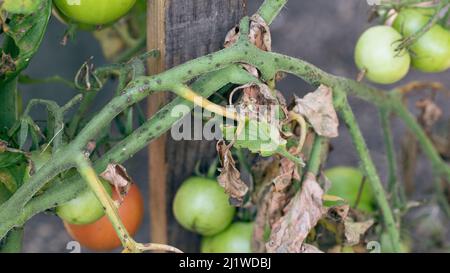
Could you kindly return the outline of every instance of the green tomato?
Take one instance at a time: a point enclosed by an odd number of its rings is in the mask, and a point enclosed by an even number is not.
[[[79,23],[91,25],[101,25],[111,23],[119,19],[129,12],[137,0],[54,0],[54,3],[60,12],[72,20]]]
[[[94,192],[90,189],[86,189],[75,198],[66,203],[61,205],[56,208],[56,214],[61,218],[67,222],[72,224],[81,225],[89,224],[94,222],[103,217],[105,213],[103,207],[101,203],[97,198]],[[112,195],[112,188],[110,184],[105,180],[101,179],[104,187],[110,196]]]
[[[383,84],[390,84],[400,80],[408,73],[410,65],[410,57],[407,51],[397,52],[395,51],[397,43],[403,38],[394,28],[387,26],[376,26],[368,29],[363,33],[357,42],[354,55],[356,64],[359,69],[366,71],[366,77],[373,82]]]
[[[238,222],[232,224],[224,231],[216,235],[209,237],[203,237],[201,244],[201,253],[252,253],[251,245],[253,234],[253,223]]]
[[[436,24],[416,41],[410,48],[413,67],[423,72],[435,73],[444,71],[450,67],[450,32],[441,26]],[[406,37],[412,35],[417,32],[428,23],[429,17],[424,15],[423,12],[417,9],[405,9],[400,12],[394,22],[393,27]]]
[[[68,25],[75,25],[77,26],[77,30],[82,30],[90,32],[90,31],[94,31],[96,28],[96,26],[94,25],[79,23],[75,22],[65,15],[60,11],[56,8],[53,10],[55,11],[54,16],[62,23]]]
[[[331,187],[326,194],[338,196],[344,199],[352,206],[357,202],[358,195],[362,180],[364,176],[358,169],[351,167],[340,166],[329,169],[324,172],[326,176],[331,182]],[[362,211],[370,213],[374,211],[375,203],[375,198],[371,188],[366,181],[362,190],[357,208]]]
[[[235,208],[229,205],[228,197],[225,193],[223,188],[214,180],[198,177],[192,177],[185,181],[176,193],[173,204],[173,212],[177,221],[185,228],[198,233],[202,235],[209,236],[216,234],[224,230],[231,222],[235,213]]]

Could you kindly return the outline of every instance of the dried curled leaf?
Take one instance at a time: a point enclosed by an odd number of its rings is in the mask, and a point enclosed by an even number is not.
[[[344,223],[345,233],[345,239],[346,245],[350,245],[351,246],[356,245],[360,243],[362,237],[367,231],[374,223],[374,219],[370,219],[366,221],[360,222],[354,222],[350,219],[346,219]]]
[[[271,164],[276,166],[268,166],[269,171],[276,170],[276,174],[273,172],[269,172],[271,181],[271,184],[269,189],[260,201],[260,203],[255,221],[254,237],[254,249],[260,252],[265,252],[266,248],[265,245],[267,229],[273,226],[273,225],[282,215],[283,210],[293,195],[291,188],[294,179],[300,180],[300,176],[296,164],[286,158],[282,158],[280,161],[276,161]]]
[[[132,181],[132,179],[128,174],[126,170],[122,165],[118,164],[109,164],[104,172],[99,175],[106,180],[112,185],[113,185],[121,197],[120,201],[124,201],[122,197],[126,195],[131,185]]]
[[[224,188],[226,193],[230,196],[230,203],[235,206],[242,206],[245,195],[248,193],[249,188],[245,182],[241,180],[239,170],[235,166],[235,162],[233,158],[229,148],[224,141],[219,141],[216,146],[219,156],[222,167],[220,170],[221,173],[218,177],[218,181],[220,185]]]
[[[443,113],[439,106],[437,106],[434,102],[434,101],[429,98],[426,98],[421,100],[416,103],[416,107],[420,109],[421,111],[421,115],[420,113],[419,120],[420,124],[424,127],[425,131],[430,132],[431,129],[434,124],[441,118]]]
[[[250,25],[249,38],[250,42],[260,49],[266,51],[271,51],[271,46],[272,40],[269,26],[259,14],[254,14],[250,19]],[[240,32],[238,25],[228,32],[226,36],[224,46],[229,47],[236,43],[239,38]]]
[[[307,237],[311,229],[315,227],[317,223],[322,217],[324,211],[321,198],[322,198],[323,192],[316,180],[315,176],[311,173],[307,173],[301,189],[289,203],[285,210],[285,215],[278,220],[273,226],[270,240],[266,245],[268,252],[283,253],[298,253],[302,251],[303,242]]]
[[[303,98],[295,98],[296,105],[293,110],[297,113],[304,116],[312,126],[317,134],[329,138],[333,138],[338,136],[338,131],[339,121],[333,105],[333,99],[332,90],[326,86],[322,85],[315,91],[308,94]]]

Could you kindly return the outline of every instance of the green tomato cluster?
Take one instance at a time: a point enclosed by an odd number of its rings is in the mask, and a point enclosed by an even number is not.
[[[441,72],[450,68],[450,32],[440,25],[436,24],[414,42],[409,49],[409,53],[405,48],[401,51],[396,50],[402,39],[411,35],[421,30],[428,22],[430,18],[430,14],[422,9],[406,9],[400,11],[392,26],[375,26],[368,29],[362,34],[356,44],[354,56],[356,65],[359,69],[364,70],[367,78],[375,83],[386,84],[394,83],[402,79],[408,72],[411,66],[420,71],[431,73]]]

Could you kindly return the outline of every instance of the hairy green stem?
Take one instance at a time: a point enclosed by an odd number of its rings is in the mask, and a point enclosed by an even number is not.
[[[324,148],[327,148],[327,144],[329,140],[326,138],[316,135],[310,155],[308,161],[307,168],[308,172],[313,174],[317,176],[319,173],[323,158]]]
[[[392,193],[393,203],[395,207],[403,207],[405,204],[405,194],[404,189],[397,178],[398,171],[396,155],[395,150],[395,146],[392,133],[391,127],[390,116],[390,112],[383,108],[379,108],[381,125],[383,131],[386,154],[388,166],[388,192]]]
[[[393,100],[393,110],[403,121],[406,125],[409,130],[414,134],[422,149],[431,162],[433,170],[438,174],[441,175],[450,183],[450,166],[444,161],[442,159],[431,141],[428,137],[425,132],[417,121],[413,114],[407,109],[400,99],[396,99],[398,100]]]
[[[388,201],[382,184],[372,160],[365,141],[352,110],[346,99],[345,94],[340,93],[336,96],[344,96],[341,99],[342,103],[337,108],[348,128],[357,152],[360,158],[363,169],[367,177],[378,204],[382,212],[385,225],[391,240],[394,251],[399,252],[401,251],[400,242],[399,230],[396,225],[393,214]]]

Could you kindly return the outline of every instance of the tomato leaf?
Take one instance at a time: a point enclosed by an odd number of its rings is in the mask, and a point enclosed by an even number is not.
[[[7,70],[1,69],[0,81],[6,81],[17,76],[19,73],[27,67],[30,60],[37,51],[43,39],[51,13],[52,6],[50,0],[41,0],[39,1],[30,1],[39,4],[35,12],[25,15],[13,14],[10,19],[8,25],[5,29],[5,45],[3,49],[5,55],[14,60],[14,67],[9,67]],[[12,0],[12,2],[16,2],[18,0]],[[1,65],[3,68],[3,60]]]
[[[284,210],[286,213],[274,223],[269,241],[266,245],[267,251],[270,253],[297,253],[305,251],[311,251],[309,247],[304,245],[304,241],[307,237],[310,231],[314,228],[325,212],[322,202],[323,191],[317,182],[315,176],[311,173],[307,173],[303,182],[301,190],[294,196]]]
[[[21,14],[28,15],[33,13],[36,12],[44,0],[4,0],[2,7],[2,9],[8,12],[8,13],[17,14]]]
[[[245,148],[254,153],[260,153],[261,155],[266,157],[271,156],[278,152],[278,150],[286,149],[287,141],[282,138],[278,130],[275,126],[263,121],[249,120],[245,122],[242,130],[235,126],[223,126],[222,129],[224,138],[229,141],[235,141],[234,146],[238,148]]]
[[[4,185],[7,190],[12,193],[14,193],[15,192],[17,188],[17,184],[16,180],[13,175],[12,175],[8,169],[0,169],[0,184]]]
[[[221,174],[219,175],[217,179],[220,185],[224,188],[226,193],[230,196],[230,203],[236,206],[240,206],[243,204],[244,198],[247,194],[249,190],[248,185],[241,179],[241,175],[238,169],[237,169],[229,147],[223,141],[219,141],[216,146],[219,156],[222,167],[220,170]]]

